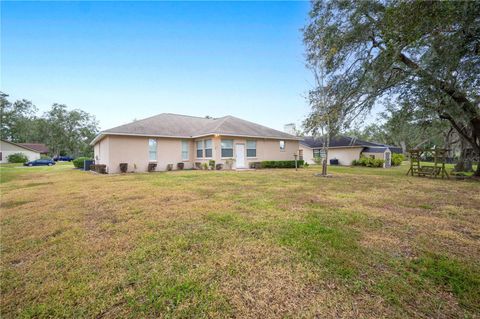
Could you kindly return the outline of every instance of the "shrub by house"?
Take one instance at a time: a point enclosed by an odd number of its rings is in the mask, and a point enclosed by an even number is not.
[[[23,163],[28,162],[28,158],[25,154],[21,153],[15,153],[8,156],[8,162],[11,163]]]
[[[91,158],[87,157],[79,157],[75,159],[72,162],[75,168],[83,168],[85,160],[92,160]]]

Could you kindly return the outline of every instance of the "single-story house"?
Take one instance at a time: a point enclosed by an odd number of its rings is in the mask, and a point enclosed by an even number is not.
[[[4,140],[0,140],[0,163],[8,163],[8,156],[12,154],[19,153],[26,155],[29,161],[40,159],[41,154],[38,150],[16,143]]]
[[[18,143],[18,145],[20,145],[24,147],[38,151],[41,155],[48,155],[49,151],[49,149],[45,144],[37,143]]]
[[[341,136],[336,136],[331,138],[328,153],[328,163],[332,159],[338,160],[338,164],[347,166],[351,165],[353,160],[357,160],[362,156],[386,160],[385,166],[389,168],[391,161],[391,153],[402,153],[402,149],[399,147],[378,143],[364,141],[353,137]],[[315,163],[314,158],[322,157],[323,138],[304,137],[300,142],[299,156],[310,164]]]
[[[207,163],[211,160],[236,169],[248,168],[250,162],[269,160],[293,160],[299,149],[299,138],[295,136],[232,116],[227,116],[219,118],[206,118],[166,113],[158,115],[103,131],[97,135],[91,143],[94,147],[94,156],[95,164],[103,164],[107,166],[107,172],[116,173],[120,171],[119,163],[128,163],[128,171],[147,171],[149,163],[157,163],[156,170],[162,171],[167,169],[167,165],[172,164],[175,170],[178,163],[184,163],[184,168],[194,168],[196,163]]]

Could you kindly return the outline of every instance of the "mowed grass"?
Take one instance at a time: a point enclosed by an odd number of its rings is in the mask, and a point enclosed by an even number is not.
[[[69,163],[53,167],[23,168],[13,165],[1,166],[1,318],[46,318],[59,317],[82,318],[314,318],[340,317],[345,318],[474,318],[480,316],[480,183],[475,181],[438,180],[405,176],[407,166],[389,169],[331,167],[332,178],[315,177],[320,168],[231,172],[184,171],[103,176],[72,169]]]

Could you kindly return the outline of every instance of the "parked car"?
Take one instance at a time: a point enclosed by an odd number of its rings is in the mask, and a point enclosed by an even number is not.
[[[66,161],[70,162],[70,161],[74,160],[74,158],[70,156],[57,156],[52,159],[55,161]]]
[[[24,163],[24,166],[51,166],[56,164],[53,160],[49,159],[36,159],[38,160],[31,161]]]

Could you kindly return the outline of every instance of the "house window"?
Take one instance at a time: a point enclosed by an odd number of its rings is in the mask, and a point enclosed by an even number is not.
[[[246,142],[247,148],[247,157],[256,157],[256,141],[252,140],[247,140],[247,144]]]
[[[152,161],[156,161],[157,159],[157,141],[154,139],[149,139],[149,160]]]
[[[314,148],[313,153],[314,158],[325,158],[325,151],[322,149],[315,149]]]
[[[212,156],[212,141],[211,139],[207,139],[206,141],[205,139],[205,157],[207,158],[211,158]]]
[[[285,150],[285,142],[284,140],[280,140],[279,142],[280,150],[283,151]]]
[[[229,139],[230,140],[223,140],[222,138],[221,143],[221,157],[233,157],[233,140]]]
[[[303,150],[299,150],[299,160],[303,160]]]
[[[203,140],[201,140],[196,142],[196,157],[199,158],[203,158]]]
[[[375,159],[375,155],[371,155],[369,156],[371,159]]]
[[[188,161],[189,159],[189,142],[187,141],[182,141],[182,160],[184,161]]]

